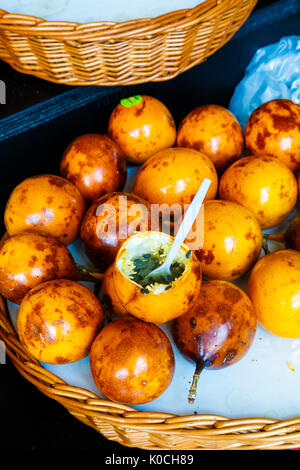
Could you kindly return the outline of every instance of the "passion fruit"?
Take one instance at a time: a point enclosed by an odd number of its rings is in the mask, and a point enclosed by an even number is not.
[[[253,304],[257,318],[260,323],[264,328],[272,333],[281,337],[294,338],[300,338],[300,253],[295,250],[281,250],[266,255],[259,260],[252,270],[248,284],[248,294]]]
[[[151,228],[151,208],[148,202],[139,197],[134,194],[116,192],[104,196],[93,203],[87,211],[82,221],[80,235],[86,251],[90,258],[98,265],[102,263],[106,266],[110,265],[114,260],[118,251],[123,243],[127,239],[135,232],[139,230],[146,231]],[[152,228],[159,229],[159,219],[157,225]]]
[[[294,172],[300,171],[300,106],[287,99],[275,99],[263,104],[253,111],[247,122],[245,130],[245,143],[248,150],[251,154],[260,155],[269,155],[280,160]]]
[[[105,135],[95,134],[85,134],[78,137],[71,142],[65,151],[62,158],[60,166],[60,172],[61,176],[72,182],[78,189],[85,200],[89,203],[108,193],[123,190],[126,182],[127,172],[126,161],[118,145]]]
[[[196,370],[188,401],[193,404],[196,394],[197,381],[203,368],[218,369],[230,366],[240,360],[246,353],[252,344],[256,330],[256,319],[253,307],[249,298],[239,287],[228,282],[218,280],[203,283],[197,302],[187,313],[175,320],[172,325],[172,329],[174,340],[181,353],[190,360],[196,362]]]
[[[137,163],[142,163],[155,153],[165,148],[171,147],[175,144],[176,136],[176,127],[172,115],[165,105],[159,100],[153,97],[144,95],[137,96],[123,99],[114,109],[109,119],[108,128],[108,134],[120,147],[128,160]]]
[[[109,309],[111,313],[115,313],[118,316],[128,316],[128,313],[121,303],[117,294],[115,286],[113,277],[114,271],[114,266],[113,264],[106,270],[102,284],[102,288],[101,290],[103,297],[103,301]]]
[[[234,163],[225,171],[220,180],[219,193],[221,199],[235,202],[242,205],[251,211],[258,221],[262,229],[266,229],[271,228],[281,223],[292,212],[297,200],[297,181],[291,170],[282,162],[272,157],[266,156],[248,156]]]
[[[155,400],[165,391],[172,381],[174,370],[174,355],[170,342],[162,330],[155,325],[131,318],[122,318],[106,325],[93,342],[90,355],[90,364],[92,375],[97,386],[102,394],[111,400],[127,404],[143,404]]]
[[[262,233],[258,222],[252,213],[244,207],[238,204],[229,201],[213,200],[204,203],[204,240],[202,248],[194,251],[201,263],[203,275],[206,279],[217,280],[225,280],[229,281],[239,278],[251,268],[261,253],[262,245]]]
[[[66,245],[70,244],[77,238],[81,221],[85,208],[84,200],[76,187],[69,181],[59,176],[46,174],[27,178],[14,188],[7,203],[4,216],[4,220],[7,231],[10,236],[23,232],[27,230],[31,230],[51,235],[61,241]]]
[[[300,215],[298,214],[291,222],[284,236],[285,241],[287,248],[289,248],[295,250],[300,251]]]
[[[203,153],[211,159],[215,166],[218,172],[222,171],[228,166],[242,155],[244,140],[243,132],[239,123],[232,113],[227,109],[218,105],[212,104],[198,107],[190,112],[183,120],[178,128],[177,137],[177,147],[183,147],[192,148]]]
[[[79,276],[76,265],[71,254],[65,245],[58,240],[48,235],[28,231],[13,236],[6,239],[2,244],[0,248],[0,294],[12,302],[19,304],[28,291],[37,285],[50,280],[55,279],[64,278],[77,280]]]
[[[216,195],[218,187],[218,177],[214,166],[210,159],[204,154],[192,149],[180,148],[170,148],[157,153],[144,163],[137,175],[132,191],[136,194],[152,204],[162,205],[162,213],[164,210],[163,205],[166,205],[176,217],[177,213],[181,213],[185,205],[191,203],[203,180],[207,178],[211,180],[211,184],[204,200],[214,199]]]
[[[174,239],[170,235],[160,232],[139,232],[128,239],[122,246],[117,255],[112,269],[105,274],[109,276],[110,287],[105,292],[117,314],[122,315],[125,311],[143,320],[157,324],[163,324],[185,313],[195,302],[199,294],[201,285],[201,267],[195,255],[186,245],[182,245],[171,267],[171,279],[162,278],[158,279],[145,278],[151,271],[163,263]]]
[[[96,296],[86,287],[74,281],[63,279],[49,281],[35,287],[26,294],[20,305],[17,320],[17,329],[20,341],[26,350],[35,358],[42,362],[54,364],[63,364],[77,361],[88,355],[93,341],[103,324],[104,316],[102,307]]]

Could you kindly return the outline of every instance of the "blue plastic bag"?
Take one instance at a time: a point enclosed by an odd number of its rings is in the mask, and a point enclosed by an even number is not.
[[[243,128],[244,128],[250,115],[257,107],[263,103],[273,99],[282,98],[290,99],[296,103],[300,104],[300,36],[284,37],[277,43],[258,49],[247,68],[245,75],[241,82],[236,87],[230,102],[229,108],[239,121]]]

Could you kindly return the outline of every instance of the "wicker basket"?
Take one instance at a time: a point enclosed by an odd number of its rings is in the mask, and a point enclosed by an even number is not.
[[[171,414],[156,412],[140,412],[131,407],[101,399],[89,391],[69,385],[42,367],[39,362],[28,354],[22,346],[8,316],[5,302],[0,297],[0,338],[6,343],[6,351],[15,366],[23,377],[34,385],[47,396],[61,403],[71,414],[84,423],[94,428],[108,439],[116,441],[126,446],[152,450],[160,450],[164,449],[175,450],[210,449],[222,450],[286,449],[300,446],[300,417],[291,420],[283,421],[263,418],[229,419],[223,416],[205,415],[178,416]]]
[[[68,22],[48,22],[36,17],[13,14],[0,10],[0,57],[20,72],[31,74],[56,83],[74,85],[119,85],[168,80],[201,62],[225,44],[243,24],[255,6],[258,0],[207,0],[194,8],[179,10],[151,19],[143,19],[128,21],[122,23],[102,22],[83,24]]]

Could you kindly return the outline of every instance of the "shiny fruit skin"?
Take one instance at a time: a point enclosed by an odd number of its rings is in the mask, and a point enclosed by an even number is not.
[[[259,225],[257,221],[250,211],[242,206],[230,201],[224,201],[216,200],[204,202],[204,242],[202,248],[196,251],[196,254],[201,263],[203,275],[206,279],[217,279],[230,281],[238,278],[248,271],[253,265],[257,259],[262,249],[262,233]]]
[[[102,286],[103,301],[108,307],[108,308],[118,316],[127,316],[129,315],[127,311],[120,301],[118,297],[113,277],[114,271],[114,266],[113,264],[106,270]]]
[[[78,189],[85,200],[89,203],[110,192],[123,190],[126,180],[127,174],[126,161],[118,145],[105,135],[95,134],[85,134],[78,137],[69,144],[63,155],[60,166],[60,172],[61,176],[72,182]]]
[[[242,155],[244,140],[243,131],[238,121],[230,111],[222,106],[212,104],[198,107],[189,113],[183,120],[178,128],[177,137],[177,147],[183,147],[192,148],[201,152],[208,156],[214,164],[218,172],[223,170]]]
[[[261,325],[270,332],[281,337],[294,338],[300,338],[300,252],[293,250],[281,250],[269,254],[261,258],[254,267],[251,273],[248,284],[248,294],[253,304],[257,318]]]
[[[133,188],[134,193],[153,204],[167,204],[170,206],[177,204],[183,209],[185,204],[190,204],[205,177],[209,178],[212,182],[206,196],[205,200],[214,199],[216,195],[218,187],[218,177],[214,166],[210,159],[203,154],[193,149],[179,148],[170,148],[157,153],[144,163],[137,175]]]
[[[42,362],[54,364],[64,364],[80,360],[89,354],[92,342],[103,325],[104,317],[102,306],[96,296],[86,287],[74,281],[63,279],[49,281],[37,286],[27,293],[20,305],[17,321],[17,329],[20,341],[32,356]]]
[[[106,325],[93,342],[90,355],[90,365],[94,380],[101,393],[110,400],[127,404],[143,404],[154,400],[164,392],[170,384],[172,380],[175,366],[173,350],[167,336],[156,326],[137,319],[127,318],[122,318]]]
[[[143,293],[142,287],[129,279],[118,269],[118,260],[122,256],[127,244],[127,240],[120,249],[114,262],[112,275],[109,270],[105,275],[111,275],[110,279],[112,283],[109,289],[106,289],[106,294],[109,298],[111,305],[116,308],[116,313],[121,316],[126,311],[130,314],[142,320],[160,325],[165,323],[185,313],[196,301],[200,291],[201,285],[202,275],[200,263],[194,253],[191,254],[189,266],[188,270],[178,279],[172,283],[172,287],[159,294],[147,293]],[[133,236],[129,239],[147,237],[150,232],[142,232]],[[187,254],[190,250],[186,245],[181,245]]]
[[[70,244],[77,238],[81,221],[85,208],[84,200],[76,187],[71,183],[65,179],[58,176],[46,174],[32,177],[26,179],[16,186],[11,194],[6,206],[4,217],[6,229],[10,236],[27,230],[31,230],[51,235],[61,241],[66,245]]]
[[[87,211],[82,221],[80,235],[86,251],[89,256],[96,264],[103,263],[108,266],[113,262],[119,249],[126,239],[130,237],[135,231],[134,221],[138,215],[134,213],[134,206],[138,209],[138,205],[142,206],[146,209],[141,209],[141,220],[140,225],[144,231],[151,228],[151,209],[148,202],[131,193],[124,193],[116,192],[104,196],[93,203]],[[110,207],[108,212],[105,208],[107,204]],[[103,204],[103,211],[99,209]],[[112,230],[106,231],[111,226]],[[124,217],[127,211],[127,218]]]
[[[226,200],[238,203],[250,210],[259,222],[262,229],[266,229],[274,227],[286,219],[293,209],[297,200],[297,183],[294,175],[285,164],[278,160],[268,156],[248,156],[232,164],[223,174],[220,180],[219,191],[220,199]]]
[[[249,152],[256,155],[262,154],[272,156],[279,159],[289,167],[294,172],[300,171],[300,106],[287,99],[276,99],[265,103],[260,106],[251,114],[246,125],[245,132],[245,143]]]
[[[108,128],[108,134],[120,147],[128,160],[137,163],[142,163],[155,153],[165,148],[171,147],[175,144],[176,136],[176,127],[171,113],[163,103],[154,97],[142,95],[140,102],[129,107],[119,104],[114,109],[109,119]]]
[[[79,274],[72,256],[66,246],[58,240],[48,235],[28,231],[13,236],[6,239],[0,247],[0,294],[12,302],[19,304],[27,292],[37,285],[50,280],[62,278],[73,279],[78,279]]]
[[[226,367],[239,361],[246,353],[254,340],[256,329],[256,319],[253,307],[249,298],[240,288],[228,282],[219,280],[204,282],[196,305],[185,314],[174,321],[172,325],[173,335],[175,343],[183,355],[194,362],[202,361],[208,368],[217,369]]]

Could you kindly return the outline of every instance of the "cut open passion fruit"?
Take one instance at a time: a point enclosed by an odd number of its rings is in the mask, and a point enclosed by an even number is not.
[[[163,263],[173,242],[173,237],[165,233],[151,231],[153,232],[139,232],[128,239],[122,246],[118,253],[112,268],[107,274],[110,278],[110,287],[106,290],[105,294],[117,314],[124,314],[124,310],[140,319],[158,324],[162,324],[183,314],[192,307],[199,295],[202,277],[200,264],[195,255],[186,245],[182,245],[171,267],[171,274],[169,278],[162,277],[153,279],[149,277],[145,280],[148,274]],[[118,312],[120,307],[122,311]]]

